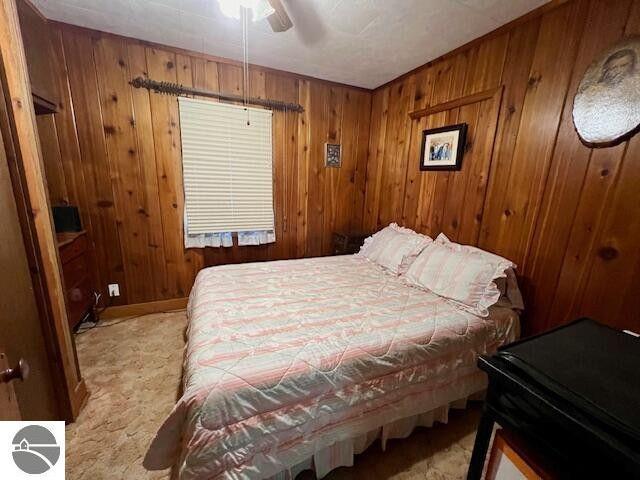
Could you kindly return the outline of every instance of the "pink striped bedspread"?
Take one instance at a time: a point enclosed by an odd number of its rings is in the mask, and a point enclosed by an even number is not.
[[[356,255],[211,267],[198,274],[188,305],[189,326],[184,368],[184,392],[172,412],[161,426],[143,462],[148,469],[163,469],[175,465],[173,476],[182,479],[265,479],[306,459],[321,447],[407,415],[411,409],[426,411],[429,404],[461,398],[484,388],[485,378],[475,365],[477,355],[494,351],[500,344],[513,339],[518,315],[512,314],[482,318],[463,311],[440,297],[407,285],[403,280]]]

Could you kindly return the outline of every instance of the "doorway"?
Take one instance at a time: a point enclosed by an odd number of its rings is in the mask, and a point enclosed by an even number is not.
[[[15,366],[20,359],[24,359],[30,367],[30,374],[26,381],[12,381],[22,418],[37,420],[51,420],[59,418],[57,403],[44,337],[40,323],[40,318],[33,287],[9,171],[3,138],[0,131],[0,211],[0,266],[0,341],[0,348],[4,349],[0,354],[5,353],[8,366]]]
[[[58,252],[54,234],[40,147],[36,131],[35,116],[15,0],[3,0],[0,4],[0,133],[1,140],[0,169],[0,266],[0,347],[4,348],[8,365],[15,365],[22,357],[30,365],[31,375],[24,381],[12,381],[22,418],[26,420],[75,420],[87,396],[86,387],[78,369],[73,339],[68,325]]]

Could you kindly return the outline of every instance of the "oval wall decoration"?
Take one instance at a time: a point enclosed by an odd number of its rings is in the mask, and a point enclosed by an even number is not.
[[[589,146],[610,146],[619,143],[635,132],[640,124],[640,36],[633,36],[624,39],[606,51],[589,66],[581,81],[574,99],[573,112],[574,126],[582,141]]]

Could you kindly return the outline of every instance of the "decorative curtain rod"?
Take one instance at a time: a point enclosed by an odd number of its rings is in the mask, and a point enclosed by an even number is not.
[[[159,93],[179,96],[182,95],[188,95],[206,97],[235,102],[243,103],[244,99],[242,96],[222,93],[189,87],[177,83],[161,82],[141,77],[137,77],[129,82],[134,88],[144,88]],[[247,103],[261,106],[277,110],[293,111],[301,113],[305,109],[299,104],[289,103],[276,100],[263,99],[250,97],[246,99]]]

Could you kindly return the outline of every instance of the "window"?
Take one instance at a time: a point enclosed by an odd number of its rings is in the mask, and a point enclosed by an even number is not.
[[[274,229],[272,162],[272,111],[180,97],[179,101],[182,145],[186,227],[188,235],[230,232],[265,231]]]

